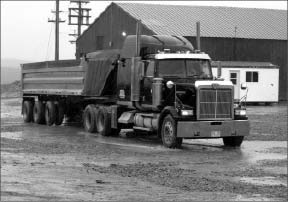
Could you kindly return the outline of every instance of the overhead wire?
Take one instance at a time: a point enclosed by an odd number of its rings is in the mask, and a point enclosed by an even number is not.
[[[51,22],[50,31],[47,47],[46,54],[46,62],[48,59],[48,52],[50,44],[51,37],[52,29],[53,24]],[[56,1],[54,4],[54,9],[56,6]]]
[[[50,32],[47,46],[46,55],[46,62],[48,59],[48,52],[50,44],[51,35],[52,31],[52,28],[53,24],[51,24],[50,28]]]

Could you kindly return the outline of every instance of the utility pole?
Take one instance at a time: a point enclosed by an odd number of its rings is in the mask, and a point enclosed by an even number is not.
[[[56,0],[56,11],[52,11],[52,13],[55,13],[55,20],[52,20],[48,19],[48,22],[52,22],[55,23],[55,61],[58,61],[59,59],[59,23],[65,22],[66,21],[62,21],[59,17],[59,13],[62,11],[59,11],[59,0]]]
[[[75,7],[69,8],[69,25],[77,25],[78,30],[77,33],[69,34],[69,36],[73,36],[76,38],[78,38],[81,34],[81,26],[84,25],[88,26],[89,25],[89,18],[92,16],[89,16],[89,11],[92,9],[88,8],[83,8],[82,4],[86,4],[90,2],[89,0],[71,0],[70,3],[76,3],[77,5],[77,7]],[[69,41],[72,43],[73,43],[77,42],[74,40]],[[72,20],[76,18],[76,22]]]

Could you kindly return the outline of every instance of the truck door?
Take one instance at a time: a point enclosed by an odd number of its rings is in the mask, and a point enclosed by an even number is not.
[[[143,87],[141,91],[142,103],[145,104],[152,105],[152,84],[154,76],[155,66],[155,61],[145,61],[145,74],[143,80]]]
[[[238,71],[234,70],[230,70],[229,73],[230,77],[230,81],[233,83],[234,87],[234,99],[235,101],[239,101],[240,99],[240,71],[236,70]]]

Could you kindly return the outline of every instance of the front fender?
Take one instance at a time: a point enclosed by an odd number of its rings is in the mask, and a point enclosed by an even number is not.
[[[179,118],[178,112],[177,111],[174,107],[170,106],[167,106],[161,111],[158,122],[158,127],[159,125],[157,133],[158,137],[161,137],[161,130],[162,124],[164,117],[168,115],[169,114],[175,119]]]

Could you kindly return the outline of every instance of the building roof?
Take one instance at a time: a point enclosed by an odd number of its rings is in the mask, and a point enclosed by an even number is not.
[[[268,62],[260,62],[242,61],[220,61],[221,63],[221,67],[224,68],[268,68],[266,69],[271,68],[269,69],[279,68],[278,66]],[[212,61],[211,64],[212,67],[214,68],[218,67],[218,61]]]
[[[262,9],[246,8],[222,7],[194,6],[164,5],[129,3],[114,3],[133,17],[142,21],[145,26],[157,34],[165,35],[196,36],[196,22],[200,20],[201,26],[201,37],[218,37],[231,38],[235,37],[235,26],[236,28],[236,38],[260,39],[264,39],[287,40],[287,11],[285,10]]]

